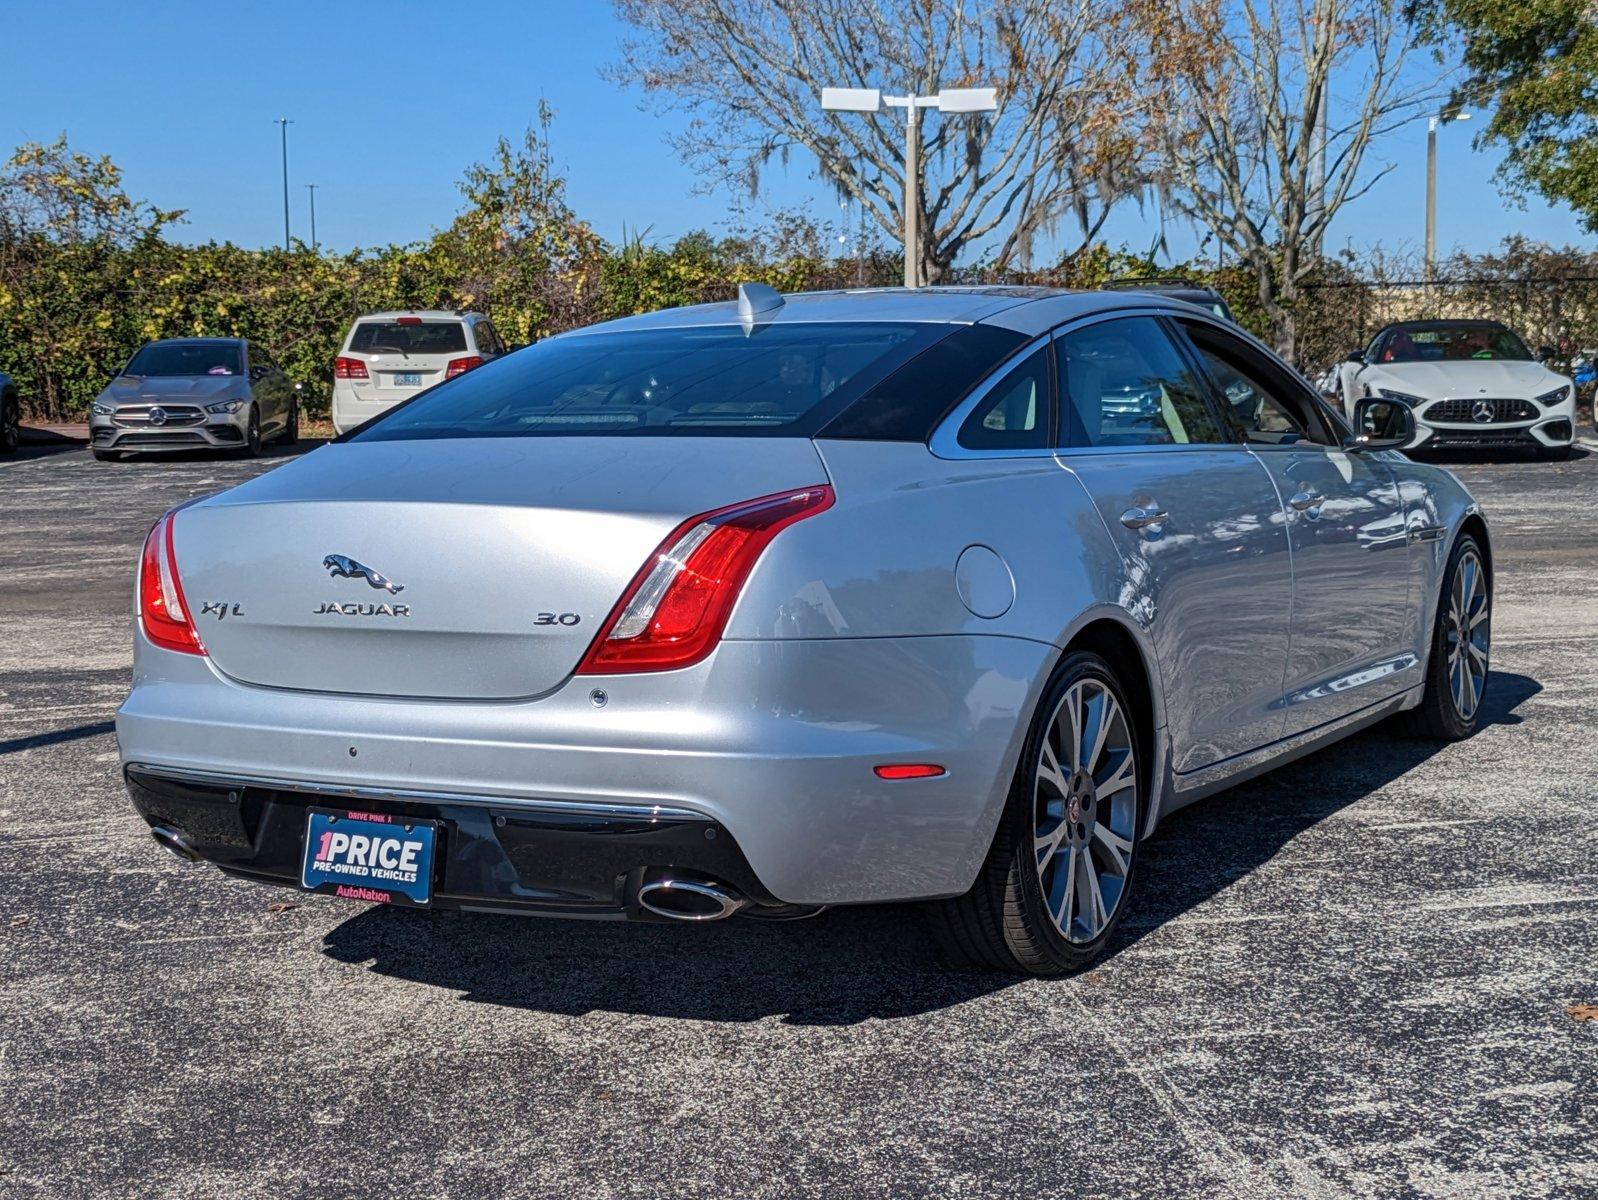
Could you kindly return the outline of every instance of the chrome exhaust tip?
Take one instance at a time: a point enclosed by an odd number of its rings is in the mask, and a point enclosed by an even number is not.
[[[194,862],[200,861],[201,857],[178,830],[166,825],[160,825],[152,827],[151,834],[155,841],[165,849],[185,861]]]
[[[750,901],[728,887],[713,880],[662,875],[646,880],[638,889],[637,900],[640,907],[653,914],[670,920],[695,922],[714,921],[729,917],[747,905]]]

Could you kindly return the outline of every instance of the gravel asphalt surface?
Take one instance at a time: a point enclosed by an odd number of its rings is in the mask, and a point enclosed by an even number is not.
[[[622,926],[384,910],[238,882],[160,852],[122,794],[112,720],[129,683],[131,584],[141,536],[166,507],[279,464],[201,458],[98,464],[78,444],[51,443],[0,465],[0,1196],[765,1196],[1598,1197],[1598,1025],[1566,1011],[1598,1000],[1598,527],[1598,452],[1562,464],[1480,459],[1451,464],[1483,500],[1495,532],[1499,575],[1486,727],[1472,741],[1443,748],[1370,733],[1175,815],[1147,846],[1137,898],[1112,953],[1091,973],[1049,983],[943,973],[912,909],[840,910],[808,922]]]

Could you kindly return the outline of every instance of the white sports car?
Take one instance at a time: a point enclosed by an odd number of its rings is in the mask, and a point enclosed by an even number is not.
[[[1329,393],[1349,416],[1360,398],[1383,397],[1407,402],[1414,411],[1416,434],[1407,449],[1465,449],[1526,448],[1550,458],[1567,458],[1574,440],[1575,389],[1571,380],[1546,368],[1512,330],[1497,322],[1477,320],[1438,320],[1396,323],[1379,330],[1364,352],[1356,351],[1334,369]]]

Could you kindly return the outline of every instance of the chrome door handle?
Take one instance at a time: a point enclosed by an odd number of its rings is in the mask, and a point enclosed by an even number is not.
[[[1316,508],[1324,503],[1325,497],[1320,493],[1301,491],[1290,497],[1289,503],[1295,510],[1304,511]]]
[[[1125,527],[1136,530],[1163,524],[1167,520],[1169,515],[1167,511],[1150,507],[1131,507],[1121,514],[1120,521]]]

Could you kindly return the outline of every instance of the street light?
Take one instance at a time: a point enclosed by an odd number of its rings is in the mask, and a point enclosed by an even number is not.
[[[929,96],[884,96],[878,88],[828,88],[821,91],[821,107],[827,111],[875,113],[885,107],[906,109],[905,195],[904,200],[905,288],[915,288],[921,285],[919,231],[920,147],[919,129],[921,108],[934,108],[946,113],[992,112],[998,109],[997,88],[946,89]]]
[[[282,179],[284,222],[284,246],[286,252],[290,250],[289,188],[288,181],[287,144],[287,125],[294,122],[285,117],[280,117],[273,122],[280,124],[282,137]]]
[[[1470,113],[1460,112],[1452,114],[1440,113],[1431,115],[1428,120],[1426,210],[1425,239],[1425,275],[1428,282],[1435,276],[1436,179],[1437,145],[1437,130],[1440,124],[1449,121],[1462,121],[1470,119]]]
[[[317,252],[319,245],[316,230],[315,190],[319,185],[313,182],[305,184],[309,194],[309,204],[310,226],[313,253]]]

